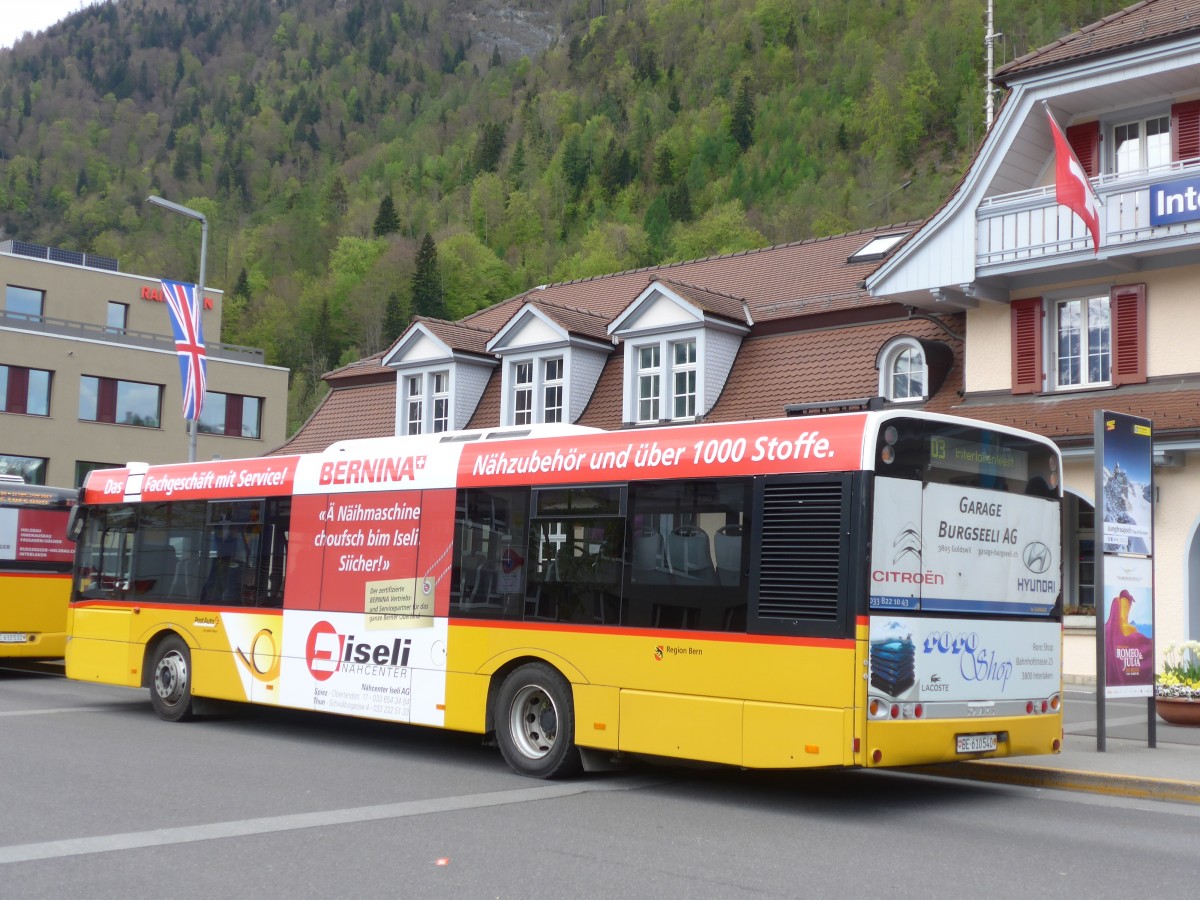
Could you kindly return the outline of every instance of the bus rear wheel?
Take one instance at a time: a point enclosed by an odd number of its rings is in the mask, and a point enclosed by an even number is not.
[[[190,651],[186,643],[176,635],[171,635],[162,640],[155,649],[151,669],[150,696],[155,713],[163,720],[175,722],[189,720],[193,715],[193,699],[191,689]]]
[[[562,675],[545,663],[530,663],[515,670],[503,682],[497,695],[495,715],[497,739],[503,758],[518,774],[545,779],[573,775],[581,768],[580,753],[574,741],[575,725],[570,685]]]

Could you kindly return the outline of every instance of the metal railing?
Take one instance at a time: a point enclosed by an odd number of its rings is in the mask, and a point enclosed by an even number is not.
[[[100,325],[45,316],[31,315],[0,310],[0,327],[59,336],[155,350],[175,351],[175,340],[168,335]],[[265,364],[265,352],[261,349],[208,341],[205,347],[207,357],[235,361]]]
[[[1018,192],[985,198],[976,211],[976,264],[978,268],[1044,261],[1048,264],[1063,253],[1092,250],[1092,238],[1081,218],[1057,203],[1054,184]],[[1200,233],[1200,221],[1150,226],[1150,187],[1165,181],[1200,175],[1200,163],[1191,159],[1186,163],[1174,163],[1138,173],[1108,174],[1091,180],[1100,199],[1100,250],[1135,253],[1149,242],[1168,241]]]

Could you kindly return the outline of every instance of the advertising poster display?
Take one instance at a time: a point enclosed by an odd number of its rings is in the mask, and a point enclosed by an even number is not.
[[[876,515],[873,529],[870,604],[872,609],[1043,615],[1052,613],[1060,588],[1061,527],[1056,504],[1044,499],[959,486],[922,483],[903,479],[876,479]]]
[[[404,619],[392,620],[397,624],[385,629],[371,626],[368,615],[319,612],[289,611],[284,614],[283,657],[281,663],[282,704],[286,706],[438,727],[444,725],[448,620],[442,618],[403,628]]]
[[[71,563],[74,555],[74,545],[67,541],[65,535],[68,514],[67,510],[0,508],[0,560],[11,561],[57,563]]]
[[[1104,557],[1104,575],[1105,601],[1099,604],[1105,656],[1106,697],[1153,697],[1155,674],[1153,631],[1153,564],[1150,558],[1111,556]]]
[[[997,701],[1035,697],[1047,697],[1059,690],[1061,677],[1060,623],[991,621],[985,626],[959,619],[871,616],[868,693],[892,701],[934,702],[939,701]]]
[[[1149,420],[1113,413],[1103,413],[1102,504],[1105,553],[1128,553],[1152,556],[1152,429]]]
[[[1095,597],[1097,610],[1097,674],[1104,691],[1097,691],[1098,749],[1105,749],[1104,697],[1153,697],[1155,675],[1153,537],[1153,429],[1151,420],[1099,409],[1095,414],[1094,429],[1096,453],[1095,473],[1097,541],[1104,556],[1098,571]],[[1149,712],[1148,741],[1154,744],[1154,712]]]

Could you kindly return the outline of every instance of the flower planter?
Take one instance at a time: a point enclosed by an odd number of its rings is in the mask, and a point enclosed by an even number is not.
[[[1181,698],[1175,698],[1155,697],[1156,714],[1171,725],[1200,726],[1200,700]]]

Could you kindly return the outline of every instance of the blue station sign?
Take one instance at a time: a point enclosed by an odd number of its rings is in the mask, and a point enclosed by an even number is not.
[[[1150,186],[1150,222],[1151,226],[1174,224],[1200,220],[1200,177],[1193,177]]]

